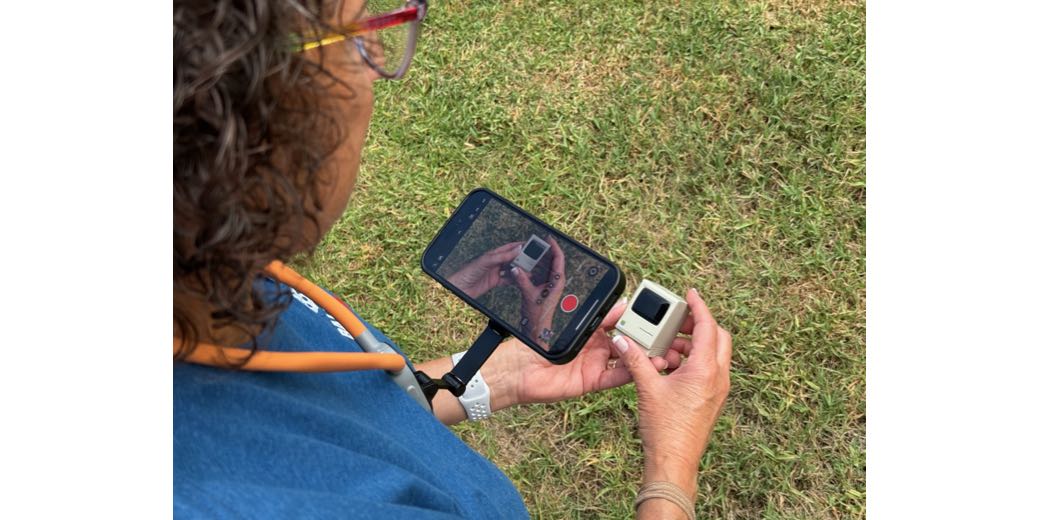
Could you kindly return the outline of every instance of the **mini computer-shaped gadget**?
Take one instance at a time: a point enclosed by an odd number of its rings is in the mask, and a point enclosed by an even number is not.
[[[550,248],[548,243],[535,235],[531,235],[518,256],[511,263],[529,273],[533,270],[540,260]]]
[[[684,299],[655,283],[644,279],[635,290],[629,306],[616,324],[616,330],[633,340],[648,351],[650,357],[663,356],[668,350],[676,336],[687,314],[687,305]]]

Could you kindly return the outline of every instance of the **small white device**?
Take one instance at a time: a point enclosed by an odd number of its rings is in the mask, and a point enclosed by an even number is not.
[[[662,356],[667,352],[676,336],[687,314],[687,305],[684,299],[656,283],[643,279],[630,299],[631,303],[617,323],[616,330],[633,340],[646,350],[649,357]]]
[[[550,248],[548,243],[535,235],[531,235],[518,256],[512,261],[512,265],[516,266],[530,273]]]

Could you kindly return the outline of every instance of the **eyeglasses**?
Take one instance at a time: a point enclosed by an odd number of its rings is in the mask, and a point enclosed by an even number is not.
[[[408,68],[414,54],[419,31],[419,26],[427,11],[427,0],[407,0],[402,7],[400,0],[369,0],[366,5],[366,11],[382,13],[371,17],[365,17],[314,39],[307,39],[296,47],[300,52],[348,40],[352,40],[361,56],[367,64],[383,77],[389,79],[400,79]]]

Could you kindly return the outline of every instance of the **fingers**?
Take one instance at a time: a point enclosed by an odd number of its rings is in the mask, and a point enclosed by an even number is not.
[[[709,309],[697,290],[690,288],[686,295],[686,301],[689,307],[689,311],[693,321],[694,328],[703,323],[708,323],[715,324],[715,321]]]
[[[602,372],[598,378],[596,391],[622,386],[632,381],[632,376],[630,371],[624,366],[617,367],[608,369]]]
[[[686,298],[693,320],[693,327],[691,333],[692,350],[689,354],[690,359],[698,365],[703,367],[708,363],[717,363],[717,335],[718,327],[709,309],[696,290],[690,289],[687,293]]]
[[[517,285],[520,290],[525,296],[529,297],[537,292],[537,290],[533,285],[527,272],[515,266],[510,270]]]
[[[699,292],[695,289],[692,288],[687,290],[686,298],[687,306],[688,304],[687,314],[681,327],[680,328],[680,333],[687,334],[692,334],[695,322],[695,317],[693,312],[694,304],[693,302],[695,298],[704,304],[703,299],[700,298]],[[711,316],[710,310],[706,315]],[[705,304],[705,311],[707,308]]]
[[[658,371],[673,370],[679,367],[682,363],[682,357],[679,351],[670,349],[662,356],[655,356],[650,358],[651,362]]]
[[[678,337],[673,340],[669,350],[674,351],[683,356],[689,356],[693,348],[691,340],[687,338]]]
[[[680,333],[690,335],[694,327],[695,319],[693,313],[693,303],[691,303],[694,294],[700,295],[696,290],[697,289],[689,288],[685,298],[687,305],[687,314],[681,327],[680,328]]]
[[[694,322],[693,316],[688,305],[686,316],[679,330],[680,333],[688,335],[692,333],[693,326]]]
[[[650,358],[658,370],[674,370],[681,366],[683,356],[688,354],[692,349],[692,345],[689,339],[683,338],[676,338],[670,347],[663,356]]]
[[[505,263],[514,260],[520,252],[521,242],[515,242],[506,244],[488,252],[480,257],[480,262],[485,265],[496,265]]]
[[[552,262],[554,272],[562,275],[565,271],[565,259],[563,251],[553,237],[549,237],[548,241],[554,256]],[[562,283],[557,285],[562,287]]]
[[[631,374],[634,381],[637,387],[641,387],[654,384],[659,377],[658,371],[642,349],[635,343],[622,335],[615,336],[612,342],[616,351],[623,364]]]
[[[731,365],[732,345],[732,337],[730,333],[722,327],[718,327],[717,344],[717,361],[720,368],[728,371]]]
[[[512,250],[518,248],[522,246],[524,242],[520,241],[516,241],[514,242],[510,242],[502,245],[488,252],[489,253],[495,253]]]
[[[656,356],[649,358],[651,363],[655,369],[659,372],[665,370],[667,367],[667,361],[661,357]]]
[[[627,298],[623,298],[617,302],[606,315],[603,319],[599,327],[600,329],[607,330],[614,329],[617,322],[624,313],[627,306]]]
[[[681,365],[682,359],[680,352],[673,350],[669,349],[665,354],[663,358],[666,362],[666,369],[672,370],[677,368]]]

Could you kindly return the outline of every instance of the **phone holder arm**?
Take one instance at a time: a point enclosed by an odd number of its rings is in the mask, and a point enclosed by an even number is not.
[[[435,394],[442,389],[447,389],[456,397],[463,395],[469,382],[480,369],[495,350],[510,334],[502,327],[493,320],[490,320],[486,328],[455,366],[440,378],[431,378],[421,371],[415,371],[415,377],[431,407]]]

